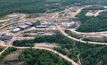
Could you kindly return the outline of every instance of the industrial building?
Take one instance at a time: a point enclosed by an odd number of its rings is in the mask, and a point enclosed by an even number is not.
[[[15,29],[9,30],[14,33],[21,31],[20,30],[22,29],[18,28],[13,28]]]
[[[25,29],[33,27],[38,28],[48,28],[49,26],[49,22],[45,21],[39,21],[33,20],[35,21],[30,21],[16,25],[16,27],[11,29],[10,28],[10,32],[14,33],[18,32],[22,30],[26,30]]]
[[[22,30],[26,29],[30,26],[29,25],[23,24],[21,25],[19,25],[18,28],[20,28]]]
[[[0,36],[0,40],[5,41],[13,39],[12,38],[12,36],[9,36],[5,34],[3,34]]]
[[[48,28],[48,26],[46,25],[37,25],[36,28]]]

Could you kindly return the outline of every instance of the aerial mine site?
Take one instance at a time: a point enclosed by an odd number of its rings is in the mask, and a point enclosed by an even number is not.
[[[107,1],[105,0],[0,0],[0,65],[107,65]]]

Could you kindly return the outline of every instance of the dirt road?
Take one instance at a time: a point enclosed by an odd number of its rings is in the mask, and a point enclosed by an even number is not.
[[[56,22],[55,24],[56,26],[59,31],[65,36],[71,39],[72,40],[77,41],[83,43],[87,44],[85,43],[94,44],[103,45],[107,45],[107,43],[96,42],[84,41],[83,40],[72,37],[66,33],[65,32]]]
[[[31,48],[37,49],[46,50],[54,53],[61,57],[65,60],[69,61],[72,65],[80,65],[78,64],[74,61],[65,55],[62,54],[54,50],[49,48],[37,47],[33,47]],[[14,47],[18,49],[24,49],[29,48],[31,47]]]

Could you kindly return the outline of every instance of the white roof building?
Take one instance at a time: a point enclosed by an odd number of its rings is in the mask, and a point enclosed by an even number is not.
[[[23,24],[25,25],[20,25],[17,27],[24,29],[30,26],[28,25],[27,25]]]
[[[10,31],[12,32],[16,32],[20,31],[20,28],[15,28]]]
[[[68,28],[69,27],[74,25],[76,23],[73,21],[68,23],[67,24]]]

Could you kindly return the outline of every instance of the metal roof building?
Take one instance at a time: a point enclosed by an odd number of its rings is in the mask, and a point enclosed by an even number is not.
[[[14,33],[20,31],[22,29],[18,28],[15,28],[10,31]]]
[[[18,28],[25,29],[29,27],[29,25],[22,24],[24,25],[19,25]]]
[[[46,25],[40,25],[36,26],[36,28],[48,28],[48,26]]]

